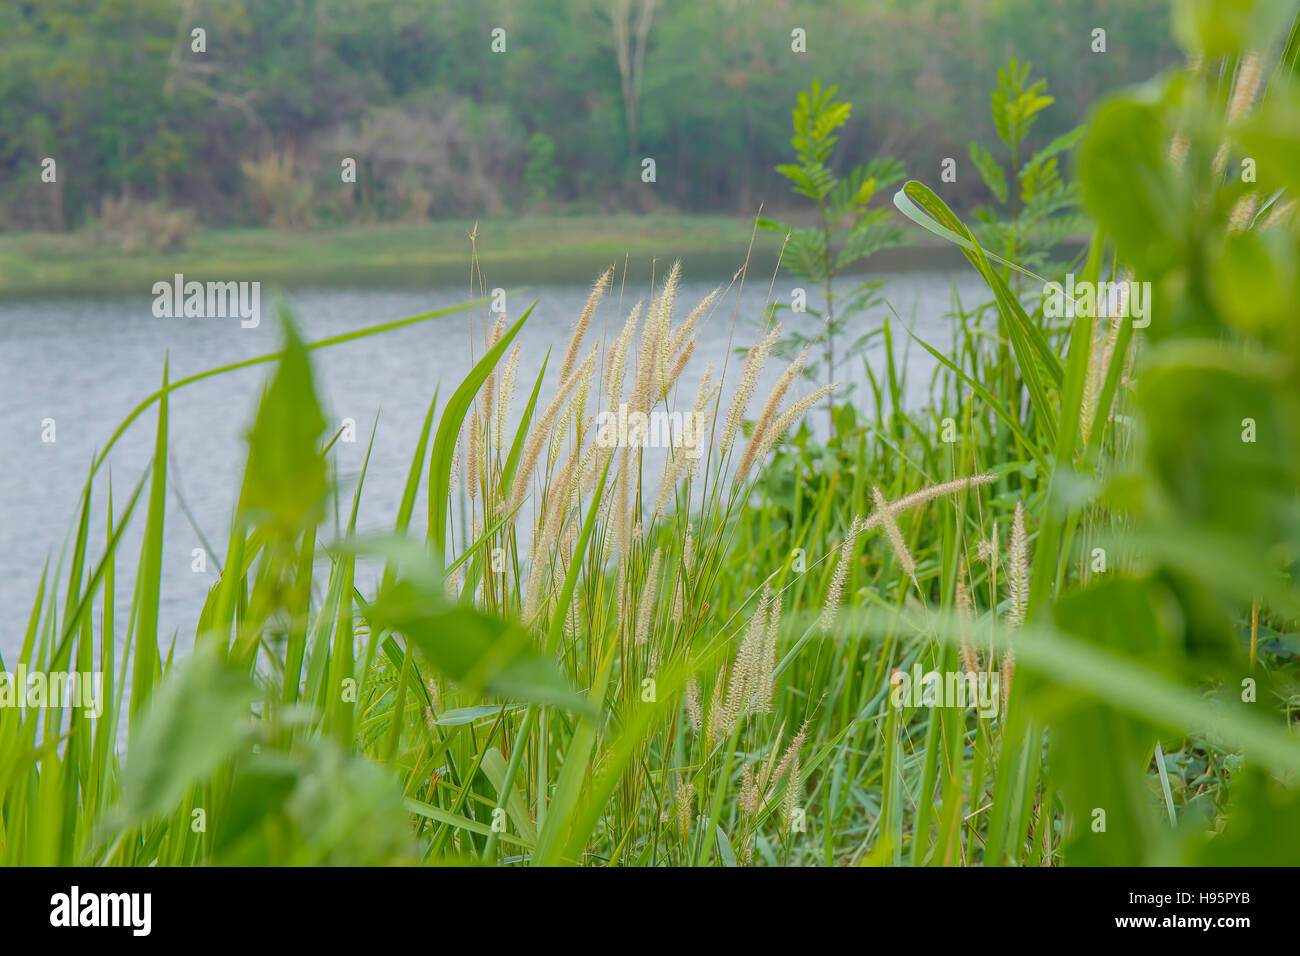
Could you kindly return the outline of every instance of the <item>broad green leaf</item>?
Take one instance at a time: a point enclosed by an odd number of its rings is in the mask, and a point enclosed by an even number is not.
[[[259,524],[267,522],[288,535],[296,531],[317,512],[328,490],[327,469],[320,442],[327,425],[315,392],[311,367],[304,346],[287,314],[283,316],[285,347],[279,366],[261,402],[248,438],[249,454],[239,506],[241,512]]]
[[[192,657],[162,682],[132,732],[128,747],[122,802],[115,811],[121,825],[128,826],[153,815],[171,812],[180,802],[188,788],[206,780],[246,742],[251,732],[250,707],[255,691],[249,677],[229,667],[212,644],[200,644]]]
[[[488,615],[469,606],[451,603],[431,575],[422,576],[408,573],[384,587],[367,612],[371,627],[397,631],[412,640],[432,666],[471,694],[486,693],[505,698],[586,711],[586,701],[571,689],[555,665],[539,653],[530,634],[518,624]]]
[[[430,467],[428,491],[428,525],[430,537],[439,555],[445,555],[447,511],[453,453],[467,414],[480,388],[531,314],[534,306],[530,306],[479,361],[449,399],[439,423],[433,446]]]

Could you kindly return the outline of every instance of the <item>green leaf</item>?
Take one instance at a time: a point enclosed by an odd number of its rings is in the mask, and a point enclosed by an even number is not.
[[[1118,247],[1120,260],[1130,262],[1142,277],[1157,280],[1180,259],[1182,239],[1186,232],[1178,212],[1186,207],[1175,190],[1164,151],[1169,137],[1160,112],[1154,105],[1133,100],[1114,100],[1101,108],[1091,122],[1079,152],[1079,173],[1084,203]]]
[[[1289,87],[1280,87],[1271,91],[1268,99],[1235,125],[1235,137],[1240,155],[1254,159],[1259,188],[1265,192],[1284,188],[1293,194],[1300,191],[1300,93]]]
[[[1180,864],[1215,867],[1241,866],[1258,867],[1293,867],[1300,856],[1300,790],[1285,787],[1259,769],[1248,765],[1233,776],[1231,795],[1226,814],[1226,825],[1220,834],[1208,833],[1199,828],[1188,835],[1189,859],[1179,860]]]
[[[160,596],[165,511],[169,407],[168,371],[165,363],[156,434],[145,532],[141,550],[136,598],[138,613],[133,660],[133,672],[130,703],[130,712],[133,717],[150,696],[158,666],[157,631]]]
[[[998,164],[989,151],[978,144],[971,142],[970,149],[972,159],[983,181],[1000,204],[1005,204],[1008,196],[1006,173],[1002,166]]]
[[[191,658],[161,683],[137,726],[133,727],[128,749],[122,801],[115,814],[128,827],[152,816],[170,812],[179,804],[189,788],[210,778],[217,768],[241,748],[251,732],[250,705],[256,691],[249,677],[229,667],[214,644],[200,643]]]
[[[499,715],[503,708],[496,704],[489,704],[458,708],[447,710],[438,715],[433,721],[436,726],[458,726]]]
[[[512,784],[504,806],[522,839],[529,844],[535,843],[536,834],[523,799],[516,788]],[[491,747],[484,755],[481,765],[483,770],[500,796],[505,782],[507,766],[504,758],[499,749]]]
[[[492,831],[488,825],[451,812],[412,798],[407,798],[402,802],[408,811],[454,828],[463,829],[487,837]],[[501,841],[532,850],[531,844],[518,837],[508,833],[502,833],[497,835]]]
[[[440,420],[434,442],[430,467],[428,492],[429,534],[440,557],[445,554],[446,546],[445,534],[450,478],[454,448],[463,426],[465,418],[480,388],[530,315],[534,306],[530,306],[474,367],[450,398]]]
[[[909,218],[933,233],[955,242],[965,250],[967,257],[993,291],[1002,321],[1002,327],[1011,343],[1031,400],[1049,444],[1055,442],[1057,422],[1047,394],[1048,384],[1060,390],[1064,381],[1064,370],[1060,360],[1048,344],[1040,329],[1030,321],[1023,308],[1000,275],[989,264],[989,260],[1000,261],[1041,282],[1041,278],[1016,265],[984,251],[970,231],[939,197],[922,183],[911,181],[895,194],[894,203]]]
[[[253,426],[248,435],[249,455],[238,510],[259,524],[268,523],[290,535],[312,519],[328,492],[327,468],[320,442],[327,425],[315,392],[308,353],[288,316],[283,314],[285,348],[278,369],[261,401]]]
[[[1184,48],[1208,60],[1268,48],[1271,31],[1294,14],[1294,6],[1283,0],[1256,0],[1250,3],[1239,0],[1183,0],[1173,5],[1173,26],[1175,35]]]
[[[1083,137],[1087,130],[1086,125],[1081,125],[1053,139],[1047,146],[1037,152],[1021,167],[1020,174],[1021,178],[1028,176],[1031,170],[1050,159],[1073,148]]]
[[[734,850],[725,832],[720,825],[716,825],[716,836],[719,855],[722,860],[725,867],[734,868],[737,866],[737,862]]]
[[[451,603],[438,582],[440,574],[428,563],[423,569],[406,569],[397,579],[384,587],[366,613],[372,628],[388,629],[409,637],[433,667],[462,687],[470,695],[485,693],[504,698],[564,707],[571,710],[587,712],[588,703],[569,686],[554,663],[539,653],[530,634],[519,625],[486,614],[469,606]]]

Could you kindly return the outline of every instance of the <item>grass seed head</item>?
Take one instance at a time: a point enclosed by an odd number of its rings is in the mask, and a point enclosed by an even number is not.
[[[820,631],[824,635],[828,635],[833,627],[842,602],[844,589],[857,537],[865,526],[861,516],[857,514],[851,523],[849,530],[840,546],[840,556],[827,592],[826,601],[819,620]]]
[[[721,448],[721,453],[725,456],[730,449],[739,431],[750,400],[768,356],[779,339],[781,332],[781,324],[777,323],[764,338],[749,350],[742,371],[741,380],[725,423]]]
[[[1023,506],[1022,502],[1017,502],[1014,514],[1009,546],[1010,558],[1008,571],[1010,606],[1008,610],[1007,625],[1014,629],[1024,624],[1027,608],[1030,570],[1028,545]]]

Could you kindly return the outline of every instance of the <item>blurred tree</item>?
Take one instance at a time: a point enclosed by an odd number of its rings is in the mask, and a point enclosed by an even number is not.
[[[637,150],[637,123],[646,48],[655,8],[655,0],[639,0],[635,28],[631,26],[632,0],[611,0],[611,15],[615,49],[617,57],[627,129],[627,142],[629,153],[635,154]]]
[[[555,164],[556,143],[553,138],[544,133],[537,132],[530,137],[527,143],[528,160],[524,173],[524,181],[531,188],[533,201],[540,202],[548,198],[553,191],[558,174]]]

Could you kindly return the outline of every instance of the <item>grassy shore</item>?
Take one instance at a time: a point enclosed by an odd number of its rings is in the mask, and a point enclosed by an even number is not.
[[[97,242],[82,234],[28,234],[0,236],[0,296],[12,297],[54,294],[140,291],[161,278],[180,271],[198,278],[250,277],[287,286],[344,282],[422,284],[432,281],[453,282],[465,279],[474,221],[450,221],[294,232],[260,228],[202,230],[183,251],[163,254],[145,250],[128,256],[113,244]],[[732,267],[745,255],[752,229],[745,220],[719,216],[652,216],[614,215],[480,221],[479,260],[496,274],[513,274],[518,282],[569,277],[586,281],[599,265],[626,254],[636,257],[673,256],[725,257]],[[759,236],[760,248],[772,256],[776,252],[771,236]]]
[[[183,251],[166,254],[143,250],[127,256],[115,244],[97,242],[84,233],[27,233],[0,236],[0,298],[140,292],[179,271],[198,280],[252,278],[290,288],[311,285],[385,285],[410,287],[466,281],[474,221],[445,221],[295,232],[261,228],[201,230]],[[729,216],[615,214],[479,220],[479,262],[508,283],[587,281],[606,266],[628,255],[632,263],[682,258],[694,278],[728,275],[745,259],[753,232],[751,221]],[[932,242],[875,258],[878,267],[954,266],[960,263],[953,251]],[[780,242],[772,233],[760,231],[754,240],[752,264],[767,271],[775,264]]]

